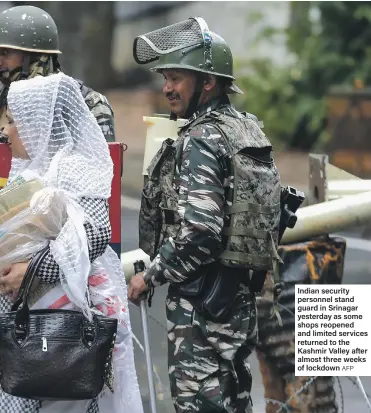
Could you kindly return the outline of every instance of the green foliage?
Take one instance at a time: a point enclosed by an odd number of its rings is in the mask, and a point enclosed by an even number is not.
[[[270,58],[255,58],[237,62],[237,71],[243,67],[245,75],[238,78],[238,83],[245,92],[243,98],[236,98],[235,103],[239,108],[255,114],[264,121],[265,131],[276,147],[295,146],[304,149],[319,149],[329,139],[326,130],[326,94],[332,85],[353,85],[357,78],[367,84],[371,83],[371,5],[367,2],[291,2],[291,24],[287,30],[280,30],[264,27],[257,36],[256,49],[265,41],[273,45],[277,36],[284,36],[293,58],[278,68]],[[314,9],[318,10],[319,18],[318,22],[310,20],[310,12]],[[254,22],[249,24],[261,24],[255,16]]]
[[[292,71],[285,68],[272,70],[272,62],[268,59],[256,59],[251,61],[249,67],[252,73],[238,80],[238,85],[245,93],[243,96],[235,98],[238,107],[254,114],[264,122],[264,131],[270,138],[277,149],[285,146],[290,130],[297,120],[295,112],[292,108],[297,104],[297,99],[293,85],[292,78]]]

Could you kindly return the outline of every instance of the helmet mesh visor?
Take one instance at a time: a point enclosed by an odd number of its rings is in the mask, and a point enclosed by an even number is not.
[[[138,64],[145,64],[158,59],[160,55],[170,53],[173,51],[194,45],[199,44],[203,42],[203,37],[201,29],[198,22],[193,19],[187,19],[187,20],[159,29],[137,37],[134,42],[134,58]]]

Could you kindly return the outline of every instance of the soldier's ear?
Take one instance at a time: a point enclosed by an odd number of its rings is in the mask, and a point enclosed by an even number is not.
[[[204,89],[207,91],[211,91],[212,89],[216,87],[217,82],[216,77],[215,75],[208,74],[205,76],[204,83]]]

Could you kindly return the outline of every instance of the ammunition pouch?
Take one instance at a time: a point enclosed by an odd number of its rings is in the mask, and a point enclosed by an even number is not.
[[[255,270],[252,273],[249,283],[249,286],[250,292],[255,293],[260,293],[263,289],[267,274],[267,271],[263,270],[259,271]]]
[[[168,293],[178,295],[191,303],[193,307],[207,319],[211,321],[219,323],[228,322],[235,311],[247,304],[240,295],[239,298],[238,293],[241,283],[248,285],[248,271],[245,269],[229,268],[218,263],[213,263],[202,269],[202,274],[191,278],[192,280],[177,284],[171,284]]]

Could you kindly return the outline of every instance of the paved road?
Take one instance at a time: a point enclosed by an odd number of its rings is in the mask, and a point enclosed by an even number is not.
[[[162,287],[156,290],[150,312],[154,319],[150,319],[150,332],[152,347],[153,362],[163,384],[163,400],[158,402],[157,407],[158,413],[175,413],[170,398],[167,371],[167,345],[165,313],[164,305],[166,292],[166,287]],[[371,283],[371,267],[368,262],[371,255],[371,241],[358,239],[360,231],[356,230],[342,235],[348,235],[344,277],[344,284],[362,284]],[[123,201],[122,218],[122,252],[138,248],[138,216],[139,202],[136,198],[125,197]],[[359,390],[346,378],[340,378],[344,402],[344,413],[365,413],[369,410]],[[250,362],[254,379],[252,393],[254,404],[254,413],[265,413],[265,408],[261,378],[256,358],[252,356]],[[135,353],[137,369],[146,413],[150,413],[148,402],[148,396],[145,365],[144,357],[142,351],[135,344]],[[143,341],[139,310],[131,304],[131,316],[134,333],[142,344]],[[371,394],[371,377],[361,377],[363,384],[367,393]],[[339,395],[339,403],[341,407],[340,391],[336,391]]]

